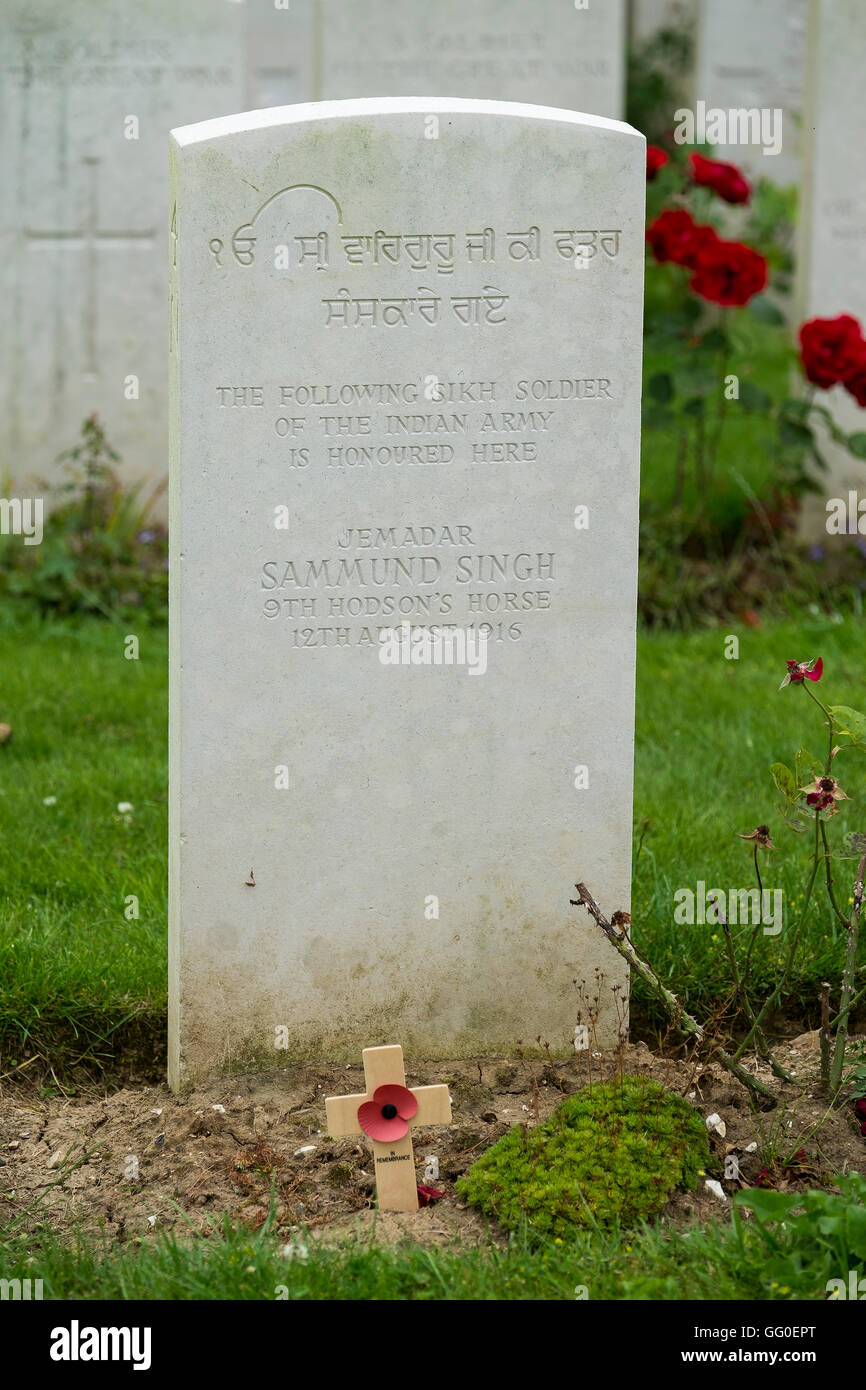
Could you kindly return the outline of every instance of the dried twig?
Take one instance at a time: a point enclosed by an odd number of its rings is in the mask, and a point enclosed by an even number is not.
[[[821,1013],[821,1026],[819,1035],[821,1066],[821,1076],[823,1087],[829,1091],[830,1083],[830,1048],[831,1044],[830,1023],[830,982],[822,982],[820,997]]]
[[[841,1085],[848,1035],[850,1017],[855,988],[860,919],[864,896],[864,876],[866,872],[866,851],[859,860],[854,888],[852,912],[846,922],[847,946],[841,986],[840,1003],[834,1053],[830,1070],[830,1094],[835,1095]]]
[[[629,939],[624,927],[620,928],[616,923],[627,921],[626,914],[615,914],[613,923],[608,920],[584,884],[579,883],[575,885],[579,896],[578,900],[570,900],[571,905],[585,908],[604,932],[614,947],[662,1004],[674,1027],[685,1036],[700,1042],[704,1040],[704,1029],[684,1008],[678,999],[661,981],[647,960],[638,953]],[[775,1106],[776,1098],[771,1091],[717,1044],[713,1049],[713,1056],[742,1083],[757,1102],[759,1096]]]

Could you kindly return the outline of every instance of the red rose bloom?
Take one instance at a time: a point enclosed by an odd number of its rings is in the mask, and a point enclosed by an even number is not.
[[[652,145],[648,145],[646,155],[646,176],[648,182],[653,181],[658,173],[669,161],[669,157],[668,153],[659,147]]]
[[[690,241],[683,254],[681,264],[691,270],[696,271],[713,260],[718,253],[718,248],[725,245],[711,225],[707,224],[696,224]]]
[[[759,253],[742,243],[719,240],[714,248],[707,249],[702,256],[696,272],[691,282],[691,288],[705,299],[725,307],[742,306],[765,288],[767,281],[767,263]]]
[[[675,264],[684,264],[698,228],[691,214],[686,209],[670,209],[664,211],[651,223],[646,232],[646,238],[653,250],[656,259],[660,264],[669,261]]]
[[[750,201],[751,187],[739,169],[733,164],[711,160],[698,153],[692,153],[689,157],[691,167],[690,171],[693,181],[699,185],[710,188],[724,200],[732,204],[742,204]]]
[[[646,236],[657,261],[680,265],[695,272],[690,286],[704,298],[725,306],[742,305],[764,288],[767,282],[767,264],[763,257],[751,248],[740,243],[723,241],[710,224],[697,224],[686,209],[670,209],[661,213],[647,229]]]
[[[843,314],[831,319],[815,318],[804,323],[800,329],[799,338],[803,368],[808,380],[825,389],[849,379],[858,379],[866,369],[866,344],[858,321],[850,315]],[[859,396],[852,392],[859,401]]]
[[[860,406],[866,408],[866,344],[864,347],[863,362],[853,373],[845,378],[845,388],[857,402]]]

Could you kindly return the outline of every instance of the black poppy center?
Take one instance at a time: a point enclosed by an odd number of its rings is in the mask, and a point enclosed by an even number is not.
[[[397,1109],[395,1105],[389,1103],[382,1106],[382,1117],[388,1120],[395,1118],[397,1115]]]

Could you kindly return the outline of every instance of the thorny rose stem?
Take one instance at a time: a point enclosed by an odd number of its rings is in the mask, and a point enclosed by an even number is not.
[[[683,1007],[677,998],[661,981],[647,961],[640,958],[624,930],[620,933],[603,914],[599,906],[584,884],[576,883],[579,900],[570,900],[571,905],[585,908],[628,964],[644,981],[655,996],[663,1005],[674,1027],[686,1036],[702,1042],[704,1035],[703,1028]],[[714,1046],[713,1054],[746,1088],[755,1100],[759,1095],[773,1107],[778,1102],[772,1092],[720,1046]]]
[[[809,906],[819,863],[819,811],[815,810],[815,844],[813,856],[814,862],[806,893],[802,912],[793,933],[784,964],[781,980],[777,984],[760,1010],[754,1023],[734,1053],[734,1060],[738,1060],[744,1053],[756,1031],[760,1027],[772,1006],[780,1000],[794,957]]]
[[[846,956],[841,985],[839,1018],[834,1054],[830,1074],[831,1094],[835,1094],[841,1085],[852,1000],[854,995],[854,987],[859,936],[859,925],[864,892],[864,874],[866,870],[866,851],[859,860],[854,890],[854,901],[851,915],[846,924],[848,934]]]

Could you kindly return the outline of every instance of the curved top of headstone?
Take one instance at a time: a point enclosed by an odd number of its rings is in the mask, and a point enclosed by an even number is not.
[[[171,131],[171,138],[182,147],[231,135],[317,120],[420,113],[442,113],[524,118],[585,125],[646,138],[626,122],[568,109],[516,102],[438,96],[434,97],[371,97],[346,100],[315,102],[253,110],[177,128]]]

